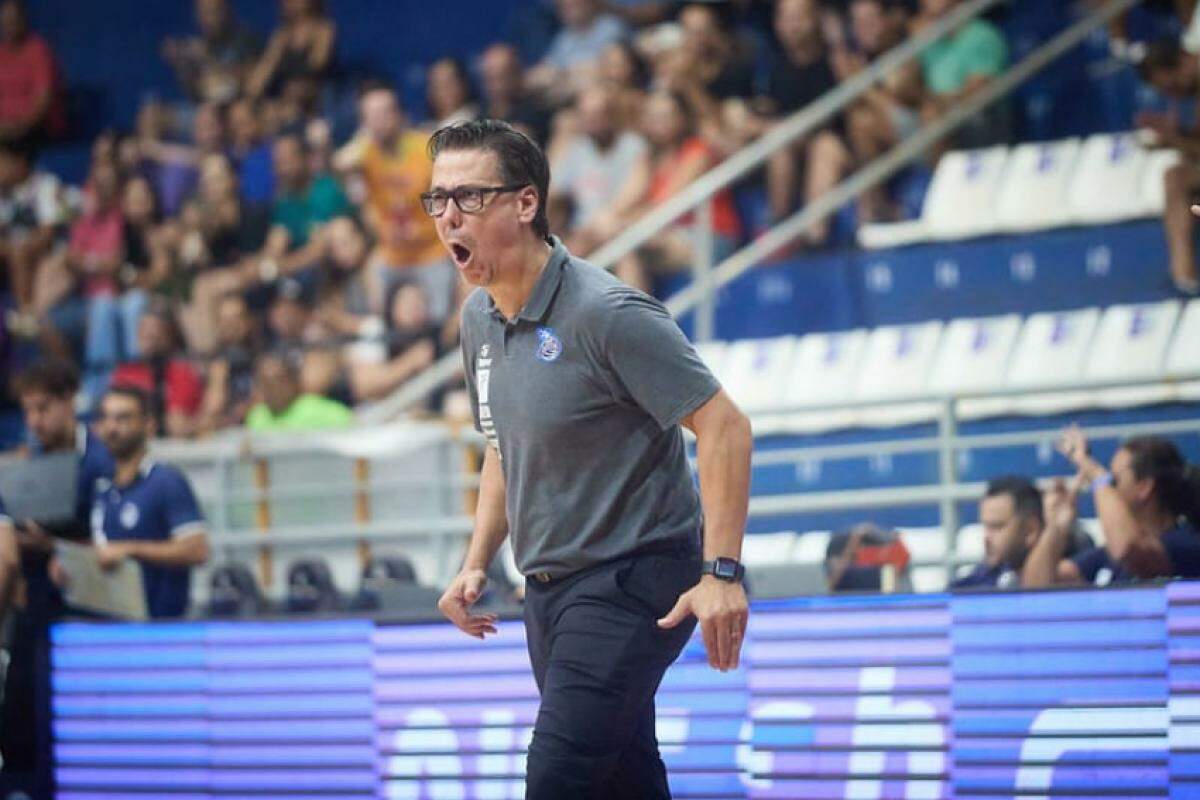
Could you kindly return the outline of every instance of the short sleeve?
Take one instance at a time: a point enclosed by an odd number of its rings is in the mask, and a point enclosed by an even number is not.
[[[162,502],[167,531],[171,538],[175,538],[205,532],[206,526],[193,490],[185,476],[173,468],[165,468],[163,472]]]
[[[644,410],[665,430],[676,425],[716,394],[721,385],[702,362],[691,344],[662,304],[645,294],[627,287],[616,287],[608,290],[607,318],[602,323],[601,355],[608,369],[631,399]]]
[[[1002,35],[993,27],[985,23],[980,23],[971,39],[971,46],[966,49],[969,54],[965,61],[966,77],[992,77],[1003,73],[1007,63],[1007,47]]]

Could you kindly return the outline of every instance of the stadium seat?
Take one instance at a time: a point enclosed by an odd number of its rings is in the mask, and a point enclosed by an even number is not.
[[[1144,216],[1160,216],[1165,208],[1165,173],[1180,161],[1180,153],[1173,149],[1151,150],[1146,157],[1146,162],[1140,186],[1140,193]]]
[[[982,561],[984,554],[984,545],[983,526],[977,523],[973,523],[961,527],[956,538],[955,556],[960,560],[972,564]]]
[[[1141,189],[1143,176],[1146,168],[1147,154],[1137,142],[1132,133],[1093,135],[1084,142],[1069,191],[1069,204],[1072,220],[1079,224],[1096,225],[1145,216],[1146,211]]]
[[[287,569],[287,594],[285,606],[289,612],[300,613],[324,612],[338,610],[342,605],[340,595],[332,580],[332,573],[327,562],[319,558],[304,558],[292,562]]]
[[[785,386],[779,377],[787,373],[797,341],[793,335],[767,339],[748,339],[732,342],[726,348],[722,382],[731,396],[745,412],[754,416],[754,427],[756,434],[776,433],[785,417],[763,413],[778,410],[786,404]]]
[[[1022,232],[1068,225],[1071,221],[1068,199],[1069,185],[1080,153],[1081,140],[1073,138],[1059,141],[1023,144],[1014,149],[997,196],[996,219],[999,230],[1009,232]]]
[[[887,400],[926,392],[929,378],[942,334],[943,324],[937,320],[913,325],[879,327],[870,332],[853,397],[859,400]],[[889,426],[906,424],[935,418],[939,410],[938,403],[919,402],[858,409],[856,417],[859,424],[870,426]]]
[[[890,223],[869,223],[860,225],[857,234],[857,240],[860,246],[866,249],[898,248],[925,241],[929,238],[929,233],[924,219],[919,219]]]
[[[1181,312],[1181,302],[1173,300],[1156,303],[1112,306],[1105,310],[1098,327],[1086,365],[1085,379],[1099,381],[1125,380],[1144,381],[1144,385],[1101,390],[1096,395],[1096,402],[1103,407],[1125,407],[1167,401],[1174,395],[1173,390],[1160,382],[1165,372],[1167,353]]]
[[[852,396],[866,344],[867,330],[857,330],[848,332],[811,334],[801,338],[794,348],[791,365],[785,376],[786,389],[784,395],[789,406],[822,405],[834,405]],[[791,430],[801,432],[828,430],[853,425],[855,418],[853,411],[831,409],[811,412],[803,411],[789,415],[788,425]]]
[[[912,558],[914,564],[942,562],[946,554],[946,537],[943,528],[939,526],[918,528],[899,528],[900,535]]]
[[[910,578],[914,592],[921,593],[932,593],[944,591],[947,586],[947,576],[945,567],[939,566],[914,567],[910,572]]]
[[[793,531],[751,534],[744,537],[741,558],[742,562],[749,566],[782,564],[793,561],[793,553],[797,540],[797,534]]]
[[[746,575],[746,587],[748,595],[755,599],[785,598],[808,595],[827,594],[827,585],[823,564],[791,563],[792,564],[768,565],[764,564],[748,567]]]
[[[240,562],[229,562],[212,569],[209,579],[208,615],[216,617],[250,616],[262,613],[267,610],[267,604],[252,570],[245,564]]]
[[[1168,378],[1175,378],[1200,375],[1200,334],[1200,299],[1192,299],[1184,308],[1166,359],[1165,372]],[[1174,382],[1175,400],[1189,402],[1200,400],[1200,380]]]
[[[1099,308],[1088,308],[1070,312],[1039,313],[1026,318],[1013,354],[1007,376],[1006,385],[1011,388],[1034,390],[1066,383],[1082,382],[1086,359],[1101,313]],[[1048,414],[1088,406],[1092,399],[1088,392],[1054,392],[1022,396],[1012,399],[1012,409],[1021,413]]]
[[[382,600],[387,591],[395,587],[405,585],[413,585],[417,583],[415,570],[410,560],[401,556],[373,557],[364,567],[359,590],[351,602],[350,608],[360,610],[374,610],[382,608]]]
[[[824,564],[831,535],[831,531],[808,531],[799,534],[793,551],[793,560],[799,563]]]
[[[922,218],[930,238],[937,240],[962,239],[994,232],[997,226],[996,213],[998,195],[1011,152],[1005,145],[985,149],[949,152],[938,163],[922,214]]]
[[[1005,373],[1022,324],[1021,316],[1015,314],[994,317],[954,320],[948,324],[930,377],[929,388],[931,392],[949,394],[995,390],[1003,388]],[[1007,398],[988,398],[984,399],[969,399],[959,402],[957,410],[960,418],[970,419],[1002,413],[1011,405]]]

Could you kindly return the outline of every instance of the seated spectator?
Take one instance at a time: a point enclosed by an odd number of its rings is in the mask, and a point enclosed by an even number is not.
[[[821,30],[816,0],[779,0],[773,21],[778,50],[773,54],[764,95],[753,101],[750,108],[731,107],[737,111],[738,141],[747,141],[759,135],[781,119],[808,105],[835,87],[835,78]],[[813,132],[792,146],[779,149],[768,162],[766,176],[769,207],[774,221],[783,220],[792,213],[801,184],[804,203],[809,203],[834,187],[851,166],[851,156],[841,137],[840,122],[835,120],[830,126]],[[805,237],[809,244],[821,246],[828,238],[831,223],[827,219],[812,226]]]
[[[855,591],[881,591],[885,593],[900,591],[911,591],[911,578],[909,570],[911,555],[897,531],[880,529],[872,523],[862,523],[847,531],[838,531],[831,536],[826,549],[825,564],[826,581],[830,592]]]
[[[44,39],[30,30],[24,4],[19,0],[4,0],[0,5],[0,143],[13,143],[25,146],[35,145],[46,138],[61,135],[66,127],[65,109],[62,102],[59,70],[53,50]]]
[[[258,328],[244,297],[236,292],[224,296],[216,307],[218,351],[207,369],[202,430],[209,432],[241,425],[252,404],[255,359],[262,349]]]
[[[1006,476],[989,482],[979,508],[980,521],[984,534],[984,560],[967,575],[953,582],[953,588],[975,588],[979,587],[1014,588],[1020,585],[1020,574],[1029,553],[1038,541],[1044,528],[1042,494],[1028,477]]]
[[[1003,73],[1008,63],[1007,43],[1001,31],[994,24],[976,17],[925,49],[920,56],[924,83],[928,91],[923,112],[925,119],[932,119],[944,113]],[[979,148],[1007,142],[1011,134],[1011,114],[1007,104],[1000,100],[972,117],[951,139],[954,149]],[[960,0],[921,0],[921,14],[914,20],[913,31],[918,31],[950,13]]]
[[[591,81],[601,55],[608,46],[623,39],[627,32],[626,26],[618,17],[604,12],[599,0],[554,0],[562,27],[552,41],[549,49],[540,63],[528,72],[527,80],[531,88],[552,98],[564,99]]]
[[[1200,154],[1200,131],[1181,129],[1178,115],[1143,113],[1134,120],[1138,128],[1152,132],[1158,146],[1175,149],[1181,153],[1182,160],[1168,169],[1164,175],[1164,222],[1169,254],[1169,274],[1178,291],[1187,295],[1200,294],[1200,280],[1197,276],[1193,221],[1188,209],[1200,188],[1200,170],[1195,157]],[[1188,59],[1175,41],[1154,42],[1140,66],[1142,78],[1173,102],[1194,102],[1200,95],[1200,74],[1193,59]]]
[[[134,388],[113,388],[101,401],[97,430],[113,457],[116,466],[111,480],[99,480],[92,517],[97,560],[102,567],[111,570],[129,558],[140,564],[148,614],[155,619],[183,617],[189,604],[190,570],[207,562],[209,550],[206,527],[199,505],[187,478],[176,467],[148,459],[147,442],[155,433],[152,401],[144,391]]]
[[[615,95],[615,112],[617,116],[617,125],[622,128],[635,128],[641,121],[650,80],[649,69],[645,61],[633,46],[627,42],[619,42],[608,47],[602,54],[599,68],[600,82]]]
[[[123,237],[123,263],[118,273],[119,282],[126,296],[131,292],[140,292],[145,295],[156,294],[172,299],[180,299],[181,291],[174,270],[173,253],[177,243],[178,232],[175,226],[162,220],[152,186],[146,177],[134,176],[126,181],[122,193]],[[136,320],[130,319],[131,330],[136,330]]]
[[[313,174],[309,168],[307,144],[300,135],[288,134],[277,139],[274,146],[275,186],[276,190],[272,213],[272,230],[268,240],[268,254],[258,262],[258,272],[263,283],[271,283],[280,275],[288,275],[317,266],[323,254],[323,225],[333,218],[350,211],[350,203],[336,180],[329,174]],[[281,242],[280,246],[272,247],[272,237]]]
[[[733,34],[723,22],[715,5],[707,3],[692,3],[685,6],[679,14],[679,23],[682,33],[682,44],[661,61],[659,73],[663,79],[662,86],[682,93],[696,111],[701,131],[715,141],[721,134],[721,102],[734,98],[750,98],[754,93],[754,56],[749,46]]]
[[[266,347],[272,352],[283,355],[299,368],[301,390],[307,393],[329,394],[335,391],[341,375],[341,363],[335,343],[328,341],[313,308],[314,303],[313,290],[295,278],[285,278],[277,283],[274,296],[268,310]]]
[[[544,105],[530,92],[526,90],[521,62],[516,48],[506,43],[497,43],[488,47],[479,59],[479,69],[483,98],[482,116],[507,121],[543,145],[549,138],[550,114]]]
[[[256,395],[262,400],[250,410],[246,420],[246,427],[253,432],[316,430],[348,427],[354,423],[353,412],[343,404],[320,395],[301,392],[298,369],[286,356],[268,352],[260,357],[256,366]]]
[[[717,153],[707,141],[696,133],[695,119],[685,99],[675,92],[656,91],[647,102],[645,128],[651,147],[650,171],[648,179],[634,175],[630,181],[644,181],[645,191],[641,201],[629,214],[629,219],[634,219],[669,199],[717,163]],[[685,269],[692,263],[695,220],[693,214],[688,214],[637,251],[619,262],[615,269],[617,275],[634,287],[649,291],[653,274]],[[715,263],[733,251],[741,230],[730,191],[724,190],[715,195],[712,201],[713,256]]]
[[[921,129],[920,108],[924,94],[920,65],[916,60],[910,60],[883,77],[878,83],[866,91],[847,113],[847,135],[858,164],[869,163]],[[839,81],[847,79],[902,42],[906,35],[906,16],[897,8],[890,9],[886,0],[852,0],[849,7],[852,32],[858,50],[834,53],[833,63]],[[894,221],[898,216],[896,209],[889,207],[884,186],[878,186],[863,192],[858,201],[858,222]]]
[[[321,281],[318,287],[317,320],[326,338],[340,340],[358,338],[369,340],[382,336],[384,329],[383,321],[385,304],[384,290],[378,274],[367,269],[370,252],[370,243],[360,225],[352,216],[337,217],[329,223],[327,237],[328,253]]]
[[[246,81],[246,91],[251,96],[276,95],[315,92],[327,75],[333,57],[336,34],[336,24],[325,14],[321,0],[280,0],[281,25],[273,32],[265,50]]]
[[[139,360],[123,363],[112,373],[110,383],[113,388],[132,387],[148,393],[156,431],[173,438],[189,438],[197,432],[204,391],[203,381],[194,367],[182,357],[180,336],[173,316],[166,305],[153,304],[143,314],[138,329]]]
[[[389,299],[385,335],[370,343],[360,343],[352,349],[347,358],[347,371],[356,402],[367,402],[382,399],[433,362],[440,353],[440,327],[430,319],[422,288],[415,284],[403,283],[394,287]]]
[[[228,0],[195,0],[195,14],[199,35],[181,39],[167,38],[162,45],[162,56],[173,69],[184,93],[192,103],[229,103],[240,95],[247,76],[257,59],[262,45],[254,32],[237,21],[230,10]]]
[[[210,103],[199,105],[192,119],[191,143],[183,144],[168,141],[165,134],[164,110],[157,103],[149,103],[139,112],[138,131],[138,146],[144,173],[151,179],[165,216],[174,217],[179,213],[185,201],[192,196],[198,185],[201,165],[207,156],[225,153],[225,126],[220,107]]]
[[[450,314],[450,304],[457,276],[438,237],[433,222],[421,207],[420,194],[429,188],[433,167],[426,150],[427,135],[414,130],[406,130],[395,92],[383,84],[371,84],[363,88],[359,101],[360,133],[334,157],[339,170],[360,172],[365,185],[364,218],[379,243],[371,258],[371,269],[378,272],[384,290],[403,280],[415,280],[421,284],[429,300],[431,316],[440,321]]]
[[[478,109],[468,73],[460,60],[447,57],[435,61],[430,67],[427,74],[427,103],[434,130],[456,122],[472,120],[478,117]]]
[[[569,217],[569,223],[558,227],[567,232],[571,251],[585,255],[613,234],[632,209],[644,196],[649,172],[647,143],[642,136],[631,130],[620,128],[614,92],[604,87],[593,87],[581,93],[577,101],[577,111],[581,132],[565,146],[561,158],[554,166],[549,209],[558,217]]]
[[[251,99],[245,98],[232,103],[228,108],[227,117],[229,133],[229,155],[235,165],[238,174],[240,195],[245,202],[256,205],[269,203],[274,195],[274,176],[271,145],[263,136],[260,104]]]
[[[1166,577],[1200,578],[1200,470],[1186,464],[1175,444],[1154,436],[1133,437],[1121,443],[1107,470],[1089,455],[1087,439],[1078,428],[1069,428],[1060,439],[1059,451],[1075,465],[1077,473],[1070,487],[1059,481],[1047,501],[1047,531],[1030,555],[1023,572],[1023,585],[1030,587],[1089,584],[1097,586]],[[1076,499],[1079,491],[1090,486],[1106,544],[1064,559],[1067,533],[1077,514]]]
[[[49,173],[34,169],[29,150],[9,144],[0,144],[0,262],[6,269],[16,307],[8,316],[8,329],[17,334],[31,337],[37,334],[41,317],[58,297],[45,297],[45,291],[39,292],[38,269],[42,261],[52,252],[67,221],[67,204],[64,190],[57,177]]]

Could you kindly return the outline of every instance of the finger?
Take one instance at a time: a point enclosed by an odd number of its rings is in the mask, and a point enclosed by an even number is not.
[[[667,629],[674,628],[684,620],[691,612],[690,597],[688,593],[684,593],[679,598],[674,606],[666,616],[658,620],[657,624],[660,628]]]
[[[716,669],[720,669],[719,652],[719,647],[715,621],[711,618],[706,620],[701,620],[701,628],[707,656],[710,666]]]
[[[732,618],[721,618],[716,625],[719,668],[723,671],[728,669],[732,661],[733,633],[734,623]]]
[[[486,577],[473,575],[464,579],[463,583],[462,596],[468,605],[477,601],[482,594],[486,581]]]

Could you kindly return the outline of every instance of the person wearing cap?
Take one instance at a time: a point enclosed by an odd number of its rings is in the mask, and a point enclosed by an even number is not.
[[[486,440],[474,527],[462,567],[439,601],[439,609],[464,632],[481,639],[497,631],[497,617],[472,610],[485,589],[487,569],[504,540],[510,540],[518,569],[526,576],[524,614],[528,649],[541,700],[526,763],[526,797],[535,800],[586,798],[670,798],[667,776],[655,738],[655,694],[668,666],[678,657],[699,620],[710,665],[723,671],[737,668],[748,617],[740,554],[747,509],[752,437],[748,420],[727,396],[661,303],[569,253],[559,240],[549,236],[545,207],[550,171],[540,148],[505,122],[485,120],[443,127],[430,140],[434,178],[422,201],[463,280],[477,287],[462,307],[462,353],[476,426]],[[695,432],[700,493],[693,482],[681,428]]]

